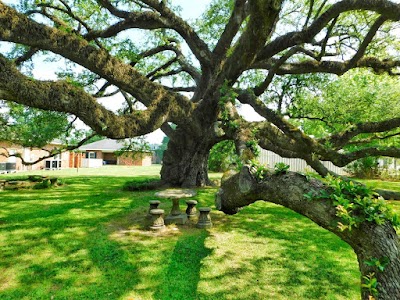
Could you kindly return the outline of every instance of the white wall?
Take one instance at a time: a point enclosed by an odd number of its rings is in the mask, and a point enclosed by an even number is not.
[[[92,168],[101,167],[103,164],[103,160],[101,159],[82,159],[82,167],[87,168]]]
[[[289,171],[299,172],[314,171],[304,160],[300,159],[288,158],[284,158],[270,151],[262,149],[260,155],[258,158],[261,163],[268,166],[268,167],[273,169],[276,163],[282,162],[290,166]],[[338,167],[329,162],[324,161],[323,163],[325,167],[334,172],[340,175],[347,175],[343,168]]]

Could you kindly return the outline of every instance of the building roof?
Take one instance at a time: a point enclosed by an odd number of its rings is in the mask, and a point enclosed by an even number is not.
[[[91,143],[79,147],[79,151],[80,150],[86,151],[91,150],[108,151],[113,152],[119,150],[125,146],[125,141],[123,140],[103,139],[105,140],[101,140]]]
[[[78,148],[78,150],[85,151],[95,151],[110,152],[114,152],[120,150],[125,147],[127,146],[127,141],[123,140],[103,139],[95,142],[84,145]],[[142,150],[138,150],[136,151],[145,152],[152,152],[150,151]]]
[[[50,142],[49,143],[49,144],[54,145],[65,145],[65,142],[60,139],[55,139]]]

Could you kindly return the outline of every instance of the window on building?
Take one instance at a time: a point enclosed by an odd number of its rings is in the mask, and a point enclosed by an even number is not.
[[[9,156],[7,160],[7,162],[12,163],[16,163],[17,159],[16,156],[13,156],[17,153],[16,149],[11,149],[7,152],[9,152]]]
[[[97,153],[95,152],[86,152],[86,156],[84,156],[88,159],[96,159],[97,157]]]

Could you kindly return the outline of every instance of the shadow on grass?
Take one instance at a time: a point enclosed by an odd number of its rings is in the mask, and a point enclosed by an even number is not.
[[[202,267],[202,260],[211,254],[212,250],[205,247],[205,240],[209,235],[207,231],[202,230],[195,233],[180,236],[176,244],[160,285],[155,294],[155,299],[171,300],[176,299],[197,299],[197,286],[200,280],[200,271]]]
[[[30,190],[11,192],[2,192],[0,204],[0,281],[0,299],[78,299],[118,299],[133,288],[138,283],[137,268],[134,262],[130,261],[127,252],[116,242],[109,238],[110,233],[104,228],[104,224],[134,210],[141,210],[153,196],[153,192],[136,192],[134,199],[131,192],[121,192],[121,186],[127,179],[93,178],[77,178],[67,181],[66,185],[58,188],[44,191]]]
[[[263,256],[254,258],[250,257],[246,260],[244,255],[243,263],[230,270],[228,268],[223,276],[238,276],[238,273],[252,270],[252,275],[247,277],[247,283],[242,285],[237,289],[248,290],[249,294],[242,295],[246,300],[261,296],[251,286],[262,284],[265,268],[270,270],[268,284],[275,285],[277,289],[270,294],[261,288],[261,295],[275,299],[290,299],[294,297],[300,297],[300,299],[359,299],[359,274],[356,256],[350,246],[328,231],[319,227],[308,219],[283,207],[261,201],[244,209],[236,215],[227,218],[218,216],[214,217],[214,224],[224,231],[238,232],[242,235],[255,239],[252,243],[259,243],[259,247],[265,247],[267,251]],[[227,261],[234,261],[237,254],[233,251],[226,254],[223,259]],[[215,299],[224,299],[224,292],[206,295]]]
[[[129,258],[128,253],[123,249],[122,249],[120,244],[109,239],[109,233],[103,229],[99,229],[90,234],[88,248],[89,256],[94,265],[101,273],[100,279],[93,283],[87,285],[85,290],[81,292],[72,299],[117,299],[129,291],[139,283],[138,272],[137,266],[133,265]]]
[[[0,213],[0,299],[113,299],[294,299],[357,299],[359,277],[355,256],[349,247],[332,234],[320,228],[305,218],[284,208],[262,202],[247,207],[235,216],[227,216],[215,210],[211,212],[214,225],[209,231],[185,228],[162,235],[155,235],[144,229],[142,222],[148,208],[148,201],[154,199],[154,192],[123,192],[121,188],[127,179],[95,177],[85,178],[65,178],[66,185],[55,190],[8,192],[1,194]],[[215,189],[199,189],[195,199],[199,202],[198,206],[213,206]],[[171,204],[166,202],[161,205],[167,212]]]

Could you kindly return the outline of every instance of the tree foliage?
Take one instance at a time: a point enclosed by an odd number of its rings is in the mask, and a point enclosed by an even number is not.
[[[215,147],[210,150],[210,154],[208,162],[208,166],[209,170],[217,172],[224,172],[230,169],[237,169],[240,165],[240,159],[236,153],[235,144],[231,141],[223,141],[213,146]]]
[[[398,78],[386,75],[387,74],[378,75],[366,70],[352,70],[342,76],[337,78],[332,78],[328,83],[326,79],[318,83],[318,90],[302,93],[297,97],[293,97],[293,103],[290,109],[291,117],[302,120],[301,126],[306,133],[311,134],[317,137],[324,137],[329,134],[336,134],[346,130],[354,124],[369,122],[380,122],[384,120],[396,118],[400,113],[400,108],[395,104],[400,95],[400,85]],[[398,143],[398,139],[391,136],[391,140],[394,144]],[[360,135],[360,139],[365,139],[368,135]],[[375,142],[380,141],[376,137]]]
[[[0,140],[7,141],[14,143],[19,144],[25,147],[42,147],[54,140],[54,139],[67,136],[71,128],[68,128],[69,122],[67,116],[62,113],[31,108],[18,104],[10,102],[4,104],[2,116],[2,130],[0,133]]]

